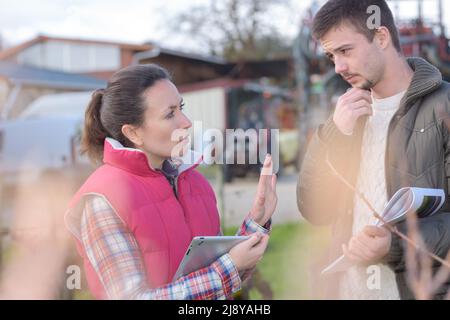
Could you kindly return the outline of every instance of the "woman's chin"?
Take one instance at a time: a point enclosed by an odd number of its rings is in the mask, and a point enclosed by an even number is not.
[[[181,158],[187,154],[189,150],[189,144],[187,144],[181,145],[179,144],[175,147],[174,147],[170,154],[168,158],[174,159],[179,158]]]

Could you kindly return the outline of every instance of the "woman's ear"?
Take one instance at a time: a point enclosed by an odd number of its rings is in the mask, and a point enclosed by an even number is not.
[[[143,140],[140,134],[139,128],[137,128],[131,125],[127,124],[126,124],[122,126],[121,130],[123,135],[129,140],[136,146],[143,146]]]

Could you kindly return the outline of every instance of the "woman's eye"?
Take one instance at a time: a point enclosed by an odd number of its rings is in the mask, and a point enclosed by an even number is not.
[[[175,111],[176,110],[171,111],[166,117],[166,119],[169,119],[174,117]],[[185,104],[184,103],[180,105],[179,109],[181,112],[184,108]]]
[[[174,118],[174,111],[170,112],[166,117],[168,119],[172,118],[173,116]]]

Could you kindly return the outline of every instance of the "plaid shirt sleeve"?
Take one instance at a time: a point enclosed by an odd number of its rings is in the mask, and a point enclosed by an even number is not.
[[[252,234],[256,232],[260,232],[264,234],[270,234],[271,230],[271,219],[263,226],[261,226],[252,219],[251,219],[249,215],[247,215],[238,231],[237,231],[236,235],[248,235]],[[252,269],[241,271],[240,276],[242,282],[248,279],[253,273],[255,269],[256,268],[252,268]]]
[[[236,235],[249,235],[256,232],[260,232],[264,234],[270,234],[271,228],[271,219],[263,226],[258,225],[253,219],[252,220],[248,214],[241,226]]]
[[[209,266],[191,273],[172,283],[153,289],[148,288],[145,268],[137,242],[133,235],[127,228],[109,205],[102,197],[94,196],[87,200],[82,217],[81,226],[82,241],[88,257],[98,276],[103,285],[109,299],[137,299],[141,300],[162,299],[184,299],[188,300],[201,299],[228,299],[241,288],[241,280],[238,272],[228,254],[223,255]]]

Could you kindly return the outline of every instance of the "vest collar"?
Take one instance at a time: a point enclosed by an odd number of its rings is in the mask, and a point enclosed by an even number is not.
[[[153,176],[162,175],[161,170],[154,169],[149,163],[146,154],[142,151],[138,149],[125,147],[117,140],[107,137],[104,142],[104,149],[103,162],[113,166],[141,176]],[[192,169],[199,165],[203,161],[203,157],[201,153],[190,150],[181,158],[165,160],[171,162],[172,165],[178,168],[178,175],[185,171]]]

